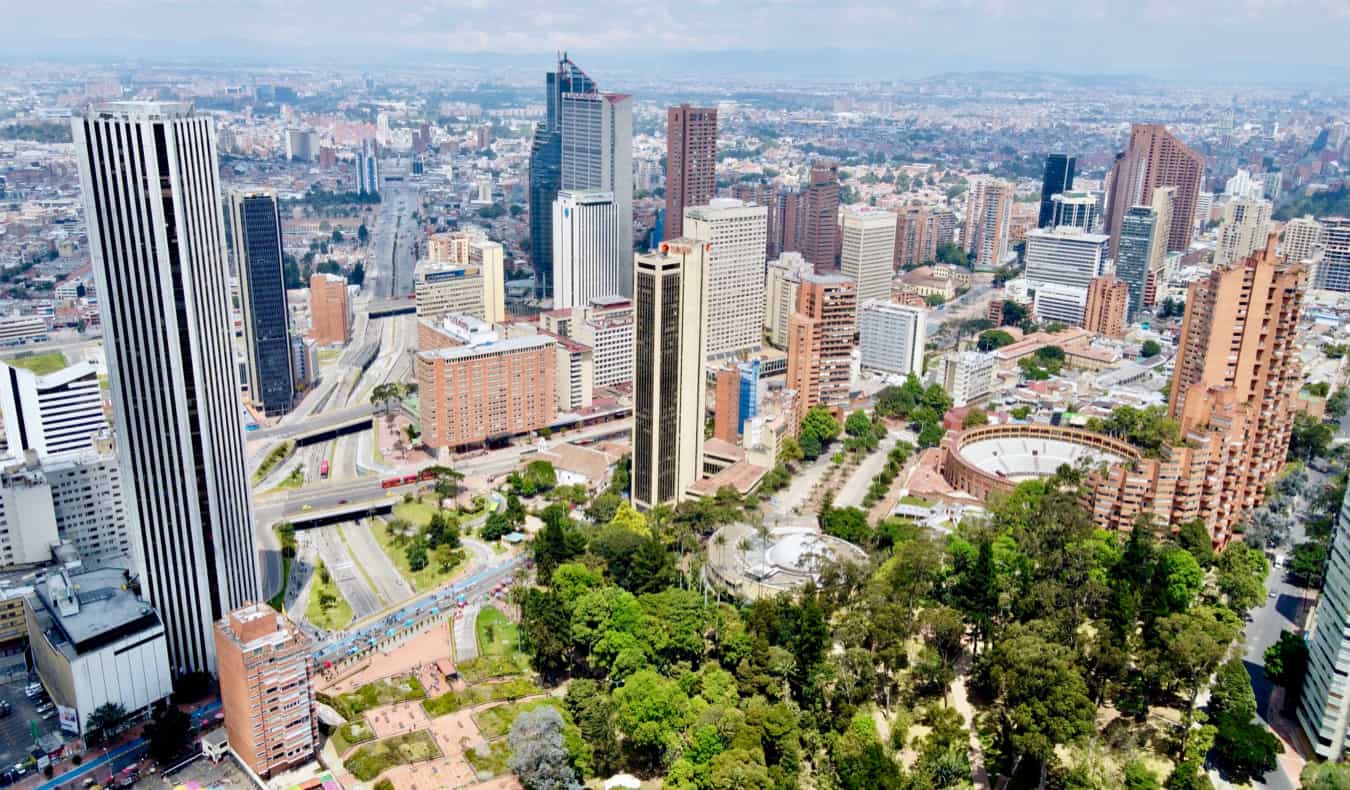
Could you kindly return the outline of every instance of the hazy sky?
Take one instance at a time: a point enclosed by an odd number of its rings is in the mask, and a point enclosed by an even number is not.
[[[577,55],[637,56],[688,51],[809,49],[882,50],[899,61],[976,68],[1011,66],[1061,72],[1197,73],[1214,80],[1232,65],[1326,66],[1338,71],[1350,69],[1350,0],[859,0],[685,0],[681,2],[602,0],[51,0],[0,0],[0,53],[71,55],[83,52],[132,56],[237,55],[302,61],[343,56],[363,62],[395,60],[400,56],[473,52],[541,54],[564,48]]]

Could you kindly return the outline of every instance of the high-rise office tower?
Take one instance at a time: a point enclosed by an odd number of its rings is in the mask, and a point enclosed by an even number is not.
[[[1087,232],[1095,232],[1098,217],[1096,197],[1087,192],[1064,192],[1054,195],[1050,200],[1050,219],[1048,223],[1039,225],[1040,228],[1067,226],[1077,227]]]
[[[776,225],[776,257],[786,252],[800,253],[802,229],[802,195],[801,191],[784,189],[779,191],[776,197],[777,210],[775,211]]]
[[[559,190],[553,206],[553,308],[560,309],[586,306],[593,297],[625,293],[631,286],[631,253],[622,249],[620,210],[612,192],[596,190]]]
[[[1297,717],[1318,757],[1337,761],[1345,759],[1347,747],[1347,734],[1350,730],[1350,707],[1346,703],[1350,674],[1350,492],[1342,502],[1327,558],[1323,586],[1306,640],[1308,647],[1308,661]]]
[[[788,343],[788,330],[789,320],[796,308],[797,292],[804,275],[812,273],[814,268],[798,253],[786,251],[776,260],[767,263],[766,272],[764,325],[770,343],[777,348],[786,348]]]
[[[1221,265],[1244,258],[1257,248],[1264,246],[1268,235],[1272,204],[1262,199],[1236,198],[1227,202],[1224,207],[1224,218],[1218,230],[1214,258],[1214,265]]]
[[[701,477],[704,432],[705,396],[704,374],[707,300],[707,244],[689,239],[664,241],[657,252],[638,255],[635,261],[635,349],[632,499],[641,510],[683,499],[688,488]]]
[[[529,165],[529,199],[530,255],[535,274],[535,297],[549,300],[552,296],[552,207],[557,192],[562,186],[561,172],[562,160],[562,98],[564,94],[583,94],[596,92],[595,83],[563,53],[554,71],[546,74],[546,119],[536,126],[533,135]]]
[[[631,296],[632,218],[633,181],[632,158],[632,97],[624,95],[591,93],[564,93],[562,97],[560,190],[603,190],[613,194],[619,217],[619,249],[625,265],[621,295]]]
[[[88,450],[94,438],[107,429],[96,365],[86,359],[44,376],[0,362],[0,412],[10,453],[20,459],[30,450],[40,459],[63,454]]]
[[[1284,226],[1280,249],[1280,253],[1292,261],[1311,261],[1324,249],[1326,238],[1325,226],[1309,215],[1303,217],[1290,220]]]
[[[713,438],[733,444],[737,443],[739,434],[740,370],[734,365],[728,365],[717,370],[714,379],[714,415]]]
[[[290,410],[294,396],[294,372],[291,365],[289,309],[286,300],[282,251],[281,224],[276,196],[273,191],[232,191],[229,196],[232,242],[238,270],[250,399],[269,416],[284,414]]]
[[[1123,337],[1128,324],[1127,311],[1132,297],[1128,284],[1114,277],[1105,276],[1094,279],[1089,285],[1083,325],[1087,330],[1116,338]]]
[[[185,103],[119,102],[93,106],[73,127],[113,398],[119,462],[147,597],[165,619],[173,665],[183,670],[215,670],[212,624],[230,610],[259,597],[257,562],[238,401],[239,383],[233,354],[225,240],[212,120]]]
[[[766,180],[755,182],[738,182],[732,185],[732,196],[747,203],[766,207],[766,260],[778,257],[781,243],[780,193],[778,188]]]
[[[356,155],[356,191],[361,194],[376,194],[380,192],[380,171],[378,155],[378,145],[374,140],[365,139],[361,143]]]
[[[894,213],[866,206],[848,206],[843,209],[842,225],[841,274],[855,282],[858,303],[874,300],[884,302],[890,302],[892,280],[894,275],[894,250],[897,222]]]
[[[812,165],[808,183],[799,200],[800,220],[799,249],[805,259],[813,265],[817,273],[826,273],[835,269],[835,257],[839,237],[838,216],[840,201],[839,168],[837,161],[821,160]]]
[[[857,317],[856,287],[852,280],[838,275],[811,274],[804,276],[798,289],[796,310],[790,319],[786,386],[797,391],[797,413],[793,416],[799,423],[811,406],[821,404],[841,406],[847,404],[851,375],[851,360]]]
[[[1287,262],[1276,254],[1276,237],[1271,233],[1264,248],[1239,261],[1215,267],[1207,278],[1192,283],[1189,290],[1169,398],[1169,416],[1180,422],[1183,437],[1210,424],[1213,405],[1228,398],[1234,405],[1238,417],[1223,417],[1222,424],[1235,426],[1227,442],[1238,455],[1222,485],[1232,511],[1239,512],[1260,505],[1265,487],[1284,466],[1293,420],[1293,402],[1302,380],[1296,338],[1306,277],[1304,264]]]
[[[895,266],[916,266],[935,259],[939,239],[936,214],[923,206],[908,206],[901,209],[897,216],[895,242]]]
[[[1248,170],[1239,168],[1234,175],[1225,181],[1224,195],[1231,199],[1242,198],[1253,200],[1260,200],[1264,198],[1264,184],[1260,179],[1254,178]]]
[[[1183,217],[1195,216],[1197,201],[1201,190],[1204,167],[1204,157],[1193,151],[1159,124],[1134,124],[1128,148],[1118,156],[1111,174],[1111,185],[1104,231],[1112,238],[1110,254],[1114,258],[1119,238],[1119,230],[1124,213],[1132,206],[1150,203],[1154,190],[1162,185],[1176,187],[1176,215]],[[1167,247],[1168,251],[1185,251],[1189,246],[1194,228],[1187,222],[1171,222]]]
[[[1028,232],[1026,239],[1025,274],[1029,287],[1035,288],[1037,284],[1050,283],[1086,289],[1091,280],[1101,275],[1105,266],[1107,239],[1105,235],[1086,233],[1074,227],[1062,227],[1050,230],[1036,229]]]
[[[1155,243],[1165,245],[1166,241],[1157,231],[1158,217],[1153,208],[1148,206],[1133,206],[1122,216],[1114,274],[1126,285],[1129,295],[1128,321],[1134,321],[1140,309],[1144,307],[1151,262],[1154,256]]]
[[[926,309],[883,301],[866,301],[858,307],[860,363],[861,367],[901,375],[922,375],[926,334]]]
[[[1316,287],[1341,292],[1350,292],[1350,218],[1340,217],[1329,217],[1322,220],[1325,234],[1324,239],[1324,251],[1321,263],[1317,267]]]
[[[973,180],[967,199],[967,209],[963,239],[965,248],[975,266],[998,267],[1008,255],[1010,222],[1015,190],[1013,183],[987,177],[980,177]]]
[[[476,240],[470,245],[468,261],[471,266],[477,266],[482,279],[483,291],[484,320],[490,323],[505,321],[504,294],[504,248],[499,242],[484,240]]]
[[[707,300],[706,353],[709,359],[722,359],[744,352],[758,351],[763,345],[762,317],[764,313],[767,207],[748,205],[737,199],[717,198],[706,206],[686,207],[683,225],[686,237],[707,244]]]
[[[1056,195],[1073,189],[1075,170],[1075,157],[1064,154],[1057,153],[1048,155],[1045,161],[1038,224],[1039,229],[1052,224],[1053,210],[1052,198]]]
[[[716,193],[716,165],[717,109],[682,104],[667,110],[667,154],[665,239],[683,236],[683,219],[685,207],[707,205]]]

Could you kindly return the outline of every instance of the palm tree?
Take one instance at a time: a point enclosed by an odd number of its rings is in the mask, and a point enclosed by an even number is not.
[[[117,703],[109,702],[98,707],[91,713],[85,726],[90,734],[89,740],[93,741],[102,740],[113,737],[124,729],[127,717],[127,712],[123,706]]]

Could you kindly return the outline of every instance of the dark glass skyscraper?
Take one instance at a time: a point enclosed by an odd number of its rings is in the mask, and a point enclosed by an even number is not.
[[[1116,276],[1128,285],[1129,299],[1127,322],[1133,322],[1143,305],[1149,272],[1149,263],[1153,256],[1153,244],[1155,240],[1156,212],[1149,206],[1133,206],[1123,214],[1116,263]]]
[[[552,298],[552,205],[561,186],[563,95],[567,93],[597,93],[595,83],[568,58],[566,53],[561,53],[556,71],[546,74],[546,120],[535,127],[529,166],[529,196],[530,249],[535,275],[537,299]]]
[[[1076,158],[1065,154],[1049,154],[1046,159],[1043,174],[1043,185],[1041,193],[1038,223],[1038,228],[1046,228],[1051,222],[1053,213],[1052,196],[1073,189]]]
[[[284,414],[291,409],[294,395],[294,372],[291,365],[290,328],[284,281],[281,227],[276,196],[271,191],[235,191],[228,196],[234,254],[238,269],[247,360],[250,397],[269,416]]]

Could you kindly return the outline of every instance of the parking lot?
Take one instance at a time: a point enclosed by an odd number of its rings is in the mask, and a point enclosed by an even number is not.
[[[214,790],[218,788],[253,788],[253,783],[235,761],[232,756],[228,756],[219,763],[213,763],[205,757],[199,756],[186,764],[159,777],[151,776],[142,779],[142,784],[148,787],[174,787],[180,785]]]
[[[11,767],[16,763],[24,761],[35,746],[31,722],[36,722],[38,736],[59,731],[59,722],[54,708],[46,714],[39,713],[35,704],[25,694],[25,688],[30,681],[22,676],[19,680],[0,685],[0,699],[12,705],[12,712],[0,719],[0,770]],[[38,704],[49,701],[45,692],[35,700]]]

